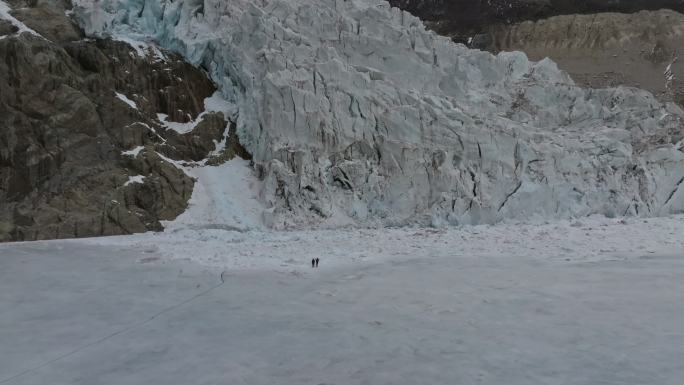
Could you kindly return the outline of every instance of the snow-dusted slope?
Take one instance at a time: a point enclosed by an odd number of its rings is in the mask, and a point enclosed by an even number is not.
[[[39,34],[11,15],[10,8],[5,1],[0,0],[0,20],[4,20],[8,22],[18,30],[14,33],[22,33],[26,32],[35,35],[40,36]],[[1,35],[0,39],[4,39],[8,35]]]
[[[259,198],[271,208],[264,220],[275,227],[316,223],[381,222],[385,224],[422,223],[484,223],[508,218],[567,217],[596,213],[608,215],[660,215],[684,210],[684,159],[681,109],[660,104],[649,93],[634,89],[583,90],[550,61],[530,62],[523,53],[505,53],[495,56],[463,47],[427,31],[419,20],[378,0],[232,0],[191,0],[180,2],[157,0],[76,0],[75,14],[88,34],[155,40],[208,70],[225,96],[237,105],[238,132],[242,143],[252,154],[263,181]]]

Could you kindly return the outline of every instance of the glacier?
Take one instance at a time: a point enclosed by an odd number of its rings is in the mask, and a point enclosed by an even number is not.
[[[599,214],[607,216],[658,216],[684,212],[684,111],[675,104],[663,104],[646,91],[632,88],[582,89],[549,59],[531,63],[523,52],[507,52],[495,55],[469,49],[427,30],[420,20],[379,0],[185,0],[74,0],[74,15],[88,36],[150,41],[182,54],[188,61],[206,70],[235,109],[233,116],[241,142],[253,156],[254,169],[259,178],[258,199],[266,208],[260,215],[265,225],[275,228],[359,224],[388,226],[414,224],[435,226],[492,223],[504,220],[562,219]]]

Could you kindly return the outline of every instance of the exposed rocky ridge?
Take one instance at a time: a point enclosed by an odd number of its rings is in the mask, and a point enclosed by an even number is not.
[[[611,215],[664,215],[684,210],[683,111],[674,104],[662,104],[646,91],[629,88],[587,90],[579,87],[551,61],[531,62],[521,53],[503,53],[496,56],[464,47],[425,30],[421,21],[378,0],[337,1],[273,0],[223,2],[218,0],[175,2],[170,1],[78,0],[76,14],[88,35],[151,38],[187,57],[192,63],[207,69],[222,91],[238,105],[237,133],[253,157],[262,182],[260,199],[270,207],[265,218],[273,227],[381,223],[386,225],[414,223],[490,223],[505,219],[556,218],[598,214]]]
[[[0,36],[3,36],[12,34],[17,32],[18,28],[9,22],[5,20],[0,20]]]
[[[546,57],[552,58],[580,84],[596,88],[611,87],[622,85],[638,87],[651,91],[661,100],[672,101],[684,106],[684,85],[680,79],[684,79],[684,62],[679,60],[679,55],[684,52],[684,14],[662,9],[661,11],[643,11],[632,14],[606,13],[591,15],[560,16],[537,21],[490,28],[490,50],[495,52],[517,50],[525,51],[532,60],[540,60]]]
[[[624,0],[620,1],[608,0],[388,0],[392,5],[410,12],[425,21],[427,25],[439,33],[448,36],[459,42],[466,43],[471,37],[481,34],[486,33],[491,26],[513,24],[525,21],[532,21],[560,15],[591,14],[607,12],[630,13],[646,10],[672,9],[684,13],[684,0]]]
[[[596,88],[613,87],[623,85],[646,89],[664,101],[675,101],[681,105],[684,101],[684,90],[680,80],[684,74],[684,65],[677,57],[684,47],[684,26],[684,4],[682,0],[630,1],[586,0],[492,0],[488,1],[470,0],[454,1],[432,0],[390,0],[391,3],[424,18],[431,28],[469,46],[497,53],[501,51],[524,51],[533,61],[550,57],[580,85]]]
[[[204,113],[197,127],[190,132],[181,134],[165,129],[157,114],[169,115],[169,121],[186,122],[194,120],[205,110],[204,100],[215,92],[215,87],[203,72],[188,64],[176,55],[151,48],[146,53],[123,42],[107,40],[84,40],[82,32],[65,15],[65,9],[55,1],[14,1],[11,15],[38,34],[18,33],[19,29],[7,20],[0,24],[0,158],[0,241],[76,237],[121,234],[162,229],[160,221],[173,219],[184,211],[193,189],[193,180],[157,152],[176,160],[194,161],[207,158],[225,138],[228,117],[219,112]]]
[[[65,11],[72,6],[69,0],[5,0],[12,8],[12,15],[40,35],[53,42],[60,43],[68,42],[78,40],[82,38],[82,33],[77,26],[69,18],[65,17]]]

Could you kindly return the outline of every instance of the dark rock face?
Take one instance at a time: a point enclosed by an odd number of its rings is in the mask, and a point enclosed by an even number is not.
[[[10,23],[9,22],[4,20],[0,20],[0,36],[2,36],[12,34],[17,32],[18,28],[14,26]]]
[[[628,13],[646,10],[671,9],[677,11],[684,12],[684,1],[679,0],[527,0],[388,0],[392,5],[408,11],[424,20],[437,32],[451,36],[456,40],[465,43],[469,38],[484,32],[493,24],[509,24],[529,20],[536,20],[558,15],[585,14],[591,14],[605,12],[615,12]]]
[[[0,75],[0,241],[79,237],[122,234],[161,229],[161,220],[171,220],[184,211],[193,189],[194,181],[181,170],[158,155],[157,151],[173,159],[191,161],[205,159],[223,138],[228,123],[221,113],[204,114],[202,120],[192,132],[183,135],[164,129],[157,117],[158,113],[167,114],[171,121],[186,122],[196,119],[204,109],[203,100],[214,93],[215,87],[203,72],[169,53],[162,59],[154,55],[139,55],[133,48],[122,42],[82,40],[81,32],[71,23],[58,3],[31,1],[12,15],[43,36],[16,33],[16,28],[7,22],[0,23]],[[123,153],[137,147],[144,147],[137,153]]]
[[[200,123],[195,128],[192,132],[181,134],[171,131],[167,132],[166,138],[166,142],[158,146],[160,152],[169,157],[176,159],[180,159],[194,161],[200,161],[206,158],[215,148],[215,142],[221,141],[226,127],[226,123],[221,113],[212,113],[206,115]]]
[[[77,40],[83,37],[80,29],[64,16],[65,7],[69,7],[69,3],[65,0],[54,0],[50,1],[46,0],[11,0],[7,2],[15,9],[12,13],[14,17],[47,39],[51,41],[60,43]]]

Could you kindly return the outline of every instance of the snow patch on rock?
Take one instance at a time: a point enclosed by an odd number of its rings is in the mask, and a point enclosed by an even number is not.
[[[148,57],[153,58],[154,61],[166,61],[167,59],[166,55],[154,44],[149,42],[137,40],[131,38],[126,36],[118,36],[112,36],[113,40],[121,41],[126,43],[134,49],[135,53],[138,57],[144,58]]]
[[[165,129],[169,129],[175,131],[180,134],[184,134],[192,131],[202,120],[204,115],[202,114],[192,121],[184,123],[170,121],[168,120],[169,116],[167,114],[157,113],[157,118],[162,125]]]
[[[117,92],[115,93],[117,98],[122,101],[128,105],[132,108],[137,110],[138,108],[136,103],[123,94]]]
[[[201,122],[207,114],[215,112],[222,112],[227,120],[232,118],[236,112],[236,106],[229,102],[221,95],[219,91],[216,91],[213,95],[205,99],[204,104],[205,110],[193,120],[185,123],[169,121],[167,114],[159,113],[157,114],[157,118],[164,128],[173,130],[180,134],[184,134],[193,131],[197,125]]]
[[[13,17],[10,12],[11,10],[10,6],[4,1],[0,0],[0,20],[6,20],[10,22],[14,26],[19,30],[15,34],[20,34],[25,32],[36,36],[43,37],[32,29],[27,26],[22,22]],[[0,36],[0,39],[4,39],[7,35],[3,36]]]
[[[137,176],[129,176],[129,177],[128,181],[124,184],[124,187],[128,186],[132,184],[144,184],[145,176],[139,175],[135,175]]]
[[[124,156],[130,156],[134,158],[136,158],[139,154],[140,152],[144,150],[144,146],[140,146],[128,151],[123,151],[122,154]]]

